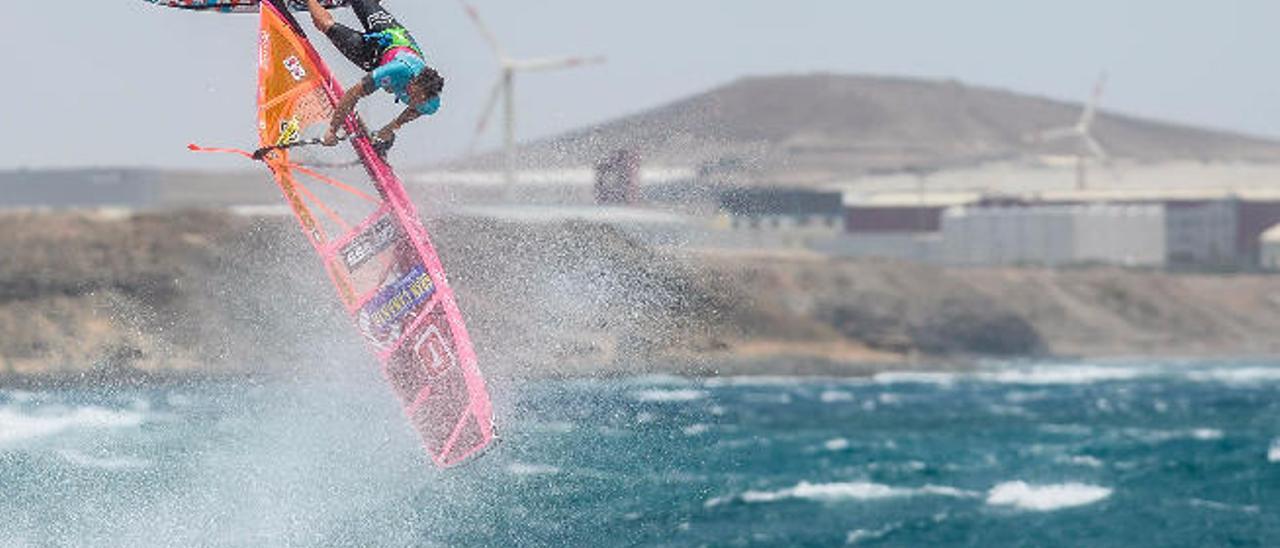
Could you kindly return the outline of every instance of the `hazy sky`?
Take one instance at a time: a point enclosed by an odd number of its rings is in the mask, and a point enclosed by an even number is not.
[[[814,72],[871,73],[949,78],[1071,100],[1082,99],[1103,67],[1112,74],[1103,108],[1142,115],[1280,137],[1280,72],[1273,61],[1279,41],[1280,1],[1082,0],[1051,2],[1019,0],[921,1],[648,0],[639,2],[571,0],[473,0],[512,55],[602,54],[609,64],[566,72],[530,74],[517,82],[521,139],[551,134],[667,102],[746,75]],[[122,166],[245,167],[239,160],[187,153],[185,143],[250,146],[254,143],[255,16],[192,13],[159,8],[139,0],[6,2],[0,41],[0,65],[6,77],[0,89],[0,168],[99,165]],[[422,164],[464,152],[498,66],[455,0],[385,0],[387,7],[412,30],[448,80],[442,113],[404,128],[397,157],[402,164]],[[359,74],[326,43],[322,49],[347,85]],[[385,106],[364,108],[379,127],[394,112]],[[388,105],[390,96],[381,93],[364,102]],[[483,143],[492,147],[499,137],[493,131]],[[349,10],[341,10],[340,18],[351,21]]]

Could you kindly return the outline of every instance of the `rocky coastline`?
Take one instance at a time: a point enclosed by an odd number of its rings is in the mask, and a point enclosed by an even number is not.
[[[962,368],[986,358],[1275,355],[1280,349],[1272,334],[1280,330],[1280,277],[1260,274],[1180,274],[1101,267],[1076,269],[949,269],[877,260],[839,260],[807,254],[647,248],[607,226],[574,221],[530,225],[449,217],[429,222],[488,373],[508,377],[568,377],[648,374],[856,376],[892,370]],[[192,210],[143,213],[112,211],[11,212],[0,214],[0,385],[155,383],[230,376],[297,376],[318,360],[343,360],[373,366],[331,294],[323,273],[290,218]]]

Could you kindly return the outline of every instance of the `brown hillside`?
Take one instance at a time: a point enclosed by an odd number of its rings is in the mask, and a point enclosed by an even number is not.
[[[1032,136],[1046,129],[1075,124],[1082,105],[949,81],[821,74],[802,76],[755,77],[743,79],[700,95],[608,123],[531,144],[520,152],[525,165],[583,165],[621,147],[637,149],[652,163],[699,165],[710,163],[744,166],[749,173],[776,181],[817,182],[861,173],[956,166],[1042,154],[1074,154],[1076,145],[1069,141],[1052,145],[1036,144]],[[1093,132],[1112,155],[1141,161],[1186,160],[1280,160],[1280,143],[1253,137],[1134,118],[1103,111],[1099,116]]]

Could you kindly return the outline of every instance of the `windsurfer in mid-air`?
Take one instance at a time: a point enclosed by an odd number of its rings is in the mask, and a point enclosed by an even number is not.
[[[316,27],[328,37],[340,52],[368,74],[345,92],[335,109],[330,126],[323,140],[324,144],[332,146],[338,142],[338,131],[359,100],[380,88],[394,95],[397,102],[406,105],[405,111],[372,136],[383,151],[393,142],[395,133],[399,128],[423,115],[433,115],[440,107],[440,97],[444,81],[437,71],[427,66],[423,52],[407,30],[375,0],[351,0],[350,4],[365,30],[363,33],[336,22],[331,14],[316,0],[307,0],[309,12]]]

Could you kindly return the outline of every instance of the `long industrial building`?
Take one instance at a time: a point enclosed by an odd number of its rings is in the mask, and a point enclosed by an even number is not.
[[[880,203],[866,205],[853,203],[846,206],[847,248],[856,256],[867,241],[879,245],[887,238],[911,238],[917,240],[935,235],[938,243],[925,261],[950,264],[1044,264],[1101,263],[1131,265],[1224,268],[1247,268],[1260,266],[1262,233],[1280,222],[1280,200],[1253,200],[1230,196],[1211,198],[1178,197],[1162,199],[1156,196],[1145,199],[1133,196],[1123,200],[1032,201],[978,199],[966,204],[903,204],[897,207]]]
[[[1056,266],[1097,263],[1133,266],[1162,266],[1166,260],[1166,220],[1164,207],[1155,205],[1125,205],[1091,204],[1087,205],[997,206],[952,207],[943,214],[941,225],[941,262],[954,265],[1033,265]]]

